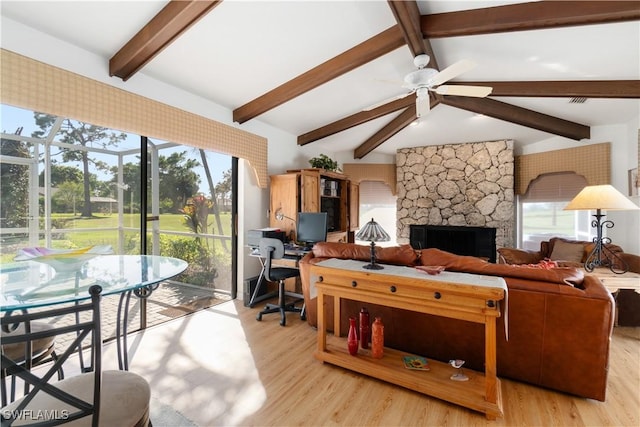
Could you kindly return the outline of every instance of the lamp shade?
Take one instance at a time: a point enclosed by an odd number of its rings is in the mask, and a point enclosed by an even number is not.
[[[594,210],[598,209],[605,210],[636,210],[640,208],[611,185],[585,186],[563,210]]]
[[[389,241],[390,237],[378,223],[372,218],[372,220],[368,222],[356,233],[355,238],[356,240],[375,242]]]

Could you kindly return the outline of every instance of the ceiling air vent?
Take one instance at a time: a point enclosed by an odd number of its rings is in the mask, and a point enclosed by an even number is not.
[[[584,103],[588,100],[587,99],[586,97],[575,97],[570,99],[569,103],[583,104]]]

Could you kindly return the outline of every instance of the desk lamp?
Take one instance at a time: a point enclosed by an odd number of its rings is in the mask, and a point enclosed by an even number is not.
[[[297,224],[296,220],[292,218],[285,215],[282,209],[283,208],[278,208],[275,213],[275,217],[277,221],[282,221],[285,219],[291,220],[294,226],[294,230],[296,228]],[[293,235],[294,231],[292,228],[289,233],[289,238],[292,242],[293,240]]]
[[[379,224],[375,222],[373,218],[370,222],[366,223],[364,227],[355,234],[355,239],[363,241],[371,241],[371,248],[370,263],[363,266],[362,268],[376,270],[383,269],[383,266],[375,262],[375,242],[389,241],[390,237]]]
[[[602,221],[603,215],[600,210],[638,210],[640,208],[628,199],[611,185],[597,185],[584,187],[569,204],[563,210],[597,210],[591,225],[596,229],[597,236],[592,240],[596,245],[586,259],[584,265],[585,270],[589,272],[593,271],[596,267],[608,265],[612,272],[618,274],[622,274],[628,271],[628,264],[604,245],[611,243],[611,239],[607,237],[603,237],[603,227],[609,228],[613,228],[614,224],[611,220]],[[609,257],[603,255],[604,250],[609,253]],[[615,266],[622,265],[621,269]]]

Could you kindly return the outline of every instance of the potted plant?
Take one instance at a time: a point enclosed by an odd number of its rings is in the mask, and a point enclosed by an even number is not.
[[[309,160],[310,165],[314,168],[318,168],[334,172],[341,172],[341,170],[338,166],[338,163],[323,153],[318,156],[314,157]]]

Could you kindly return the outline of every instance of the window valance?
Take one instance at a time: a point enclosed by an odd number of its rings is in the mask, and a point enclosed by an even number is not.
[[[236,128],[162,103],[32,59],[4,49],[0,49],[1,76],[0,83],[0,101],[5,104],[69,118],[105,127],[222,153],[248,160],[255,171],[258,185],[265,189],[267,184],[267,139]]]
[[[396,182],[397,182],[396,164],[387,164],[353,163],[351,164],[342,164],[343,172],[348,176],[351,181],[358,183],[362,181],[381,181],[389,186],[393,195],[397,192]]]
[[[610,184],[611,172],[610,143],[601,143],[572,148],[518,156],[515,156],[515,193],[521,195],[525,194],[531,181],[544,174],[563,172],[573,172],[586,178],[588,185],[597,185]]]

